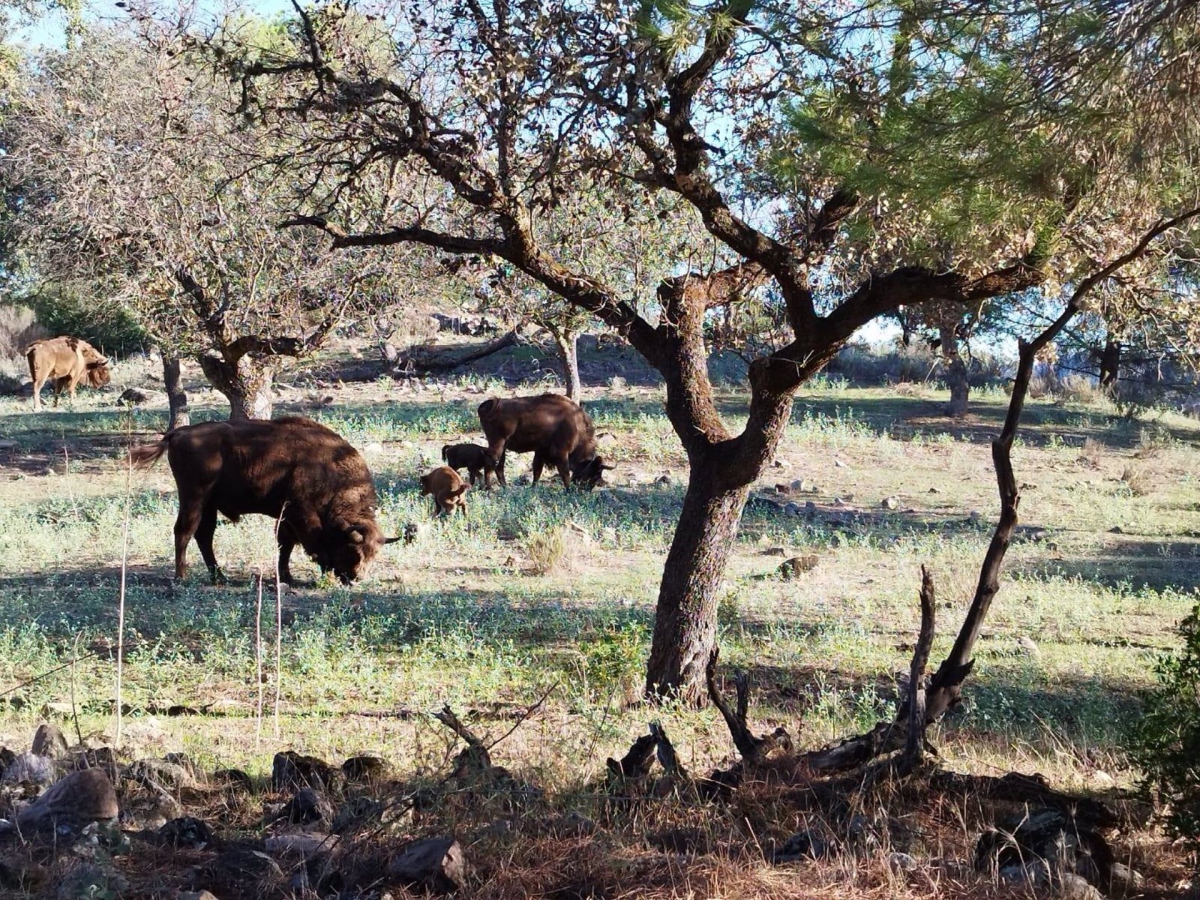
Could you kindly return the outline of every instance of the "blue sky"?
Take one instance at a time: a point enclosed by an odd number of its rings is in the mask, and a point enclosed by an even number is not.
[[[58,11],[40,17],[36,22],[15,30],[13,40],[30,47],[51,47],[62,46],[65,41],[65,16]],[[267,18],[292,7],[290,0],[242,0],[241,7]],[[84,15],[87,20],[109,20],[124,16],[125,12],[111,0],[86,4]],[[198,6],[201,13],[215,11],[226,4],[209,0],[199,0]]]

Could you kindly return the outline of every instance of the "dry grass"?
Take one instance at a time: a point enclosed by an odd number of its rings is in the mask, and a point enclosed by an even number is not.
[[[1143,497],[1152,493],[1156,486],[1156,481],[1152,473],[1148,468],[1136,465],[1129,465],[1124,470],[1121,476],[1121,480],[1126,486],[1132,495],[1138,497]]]
[[[1093,438],[1089,437],[1084,440],[1079,457],[1079,462],[1093,469],[1100,469],[1103,456],[1104,445]]]
[[[25,307],[0,305],[0,360],[19,360],[23,363],[25,348],[32,342],[49,336],[48,331],[37,323],[33,311]]]

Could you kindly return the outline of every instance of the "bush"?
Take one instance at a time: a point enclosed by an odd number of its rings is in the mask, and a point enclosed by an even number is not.
[[[28,345],[37,340],[48,336],[46,330],[37,322],[34,311],[25,306],[3,305],[0,309],[0,359],[20,360],[23,368],[25,350]]]
[[[1161,657],[1154,667],[1159,685],[1144,694],[1145,710],[1143,717],[1131,727],[1130,754],[1143,770],[1143,788],[1155,795],[1163,808],[1166,828],[1173,836],[1183,838],[1200,849],[1200,603],[1178,627],[1185,644],[1179,654]]]
[[[124,356],[149,349],[150,339],[142,327],[125,307],[114,301],[101,297],[87,296],[68,287],[54,285],[45,288],[24,300],[34,309],[39,323],[52,335],[70,335],[84,339],[108,355]]]

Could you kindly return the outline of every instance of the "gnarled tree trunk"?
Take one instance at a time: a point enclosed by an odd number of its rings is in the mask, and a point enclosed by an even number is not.
[[[169,416],[168,431],[189,425],[190,419],[187,397],[182,384],[181,373],[181,362],[179,358],[164,352],[162,356],[165,389],[167,394],[169,406]]]
[[[576,402],[580,402],[582,394],[582,385],[579,371],[577,342],[579,335],[573,330],[561,328],[557,326],[547,325],[547,329],[554,338],[557,354],[563,371],[566,396]]]
[[[199,360],[203,372],[213,386],[230,401],[230,420],[249,419],[269,419],[272,413],[273,399],[271,387],[275,370],[274,360],[246,354],[233,361],[212,355],[202,355]]]
[[[941,343],[940,347],[946,366],[946,379],[950,392],[949,414],[956,419],[965,415],[968,407],[969,391],[968,369],[962,357],[955,323],[942,323],[939,329]]]
[[[699,464],[693,463],[683,507],[665,565],[658,600],[652,649],[648,664],[647,692],[652,695],[672,695],[691,705],[701,705],[706,698],[705,668],[716,644],[717,603],[720,586],[748,493],[748,487],[724,488],[714,469],[720,461],[712,457]]]

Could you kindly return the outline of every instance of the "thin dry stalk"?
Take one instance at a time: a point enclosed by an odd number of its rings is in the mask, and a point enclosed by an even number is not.
[[[72,718],[78,742],[82,746],[83,740],[77,711],[76,700],[77,666],[79,658],[79,643],[83,632],[77,632],[72,653],[70,685],[70,698],[72,713]]]
[[[118,605],[117,648],[115,698],[116,725],[115,730],[115,746],[120,749],[122,738],[123,714],[122,708],[124,631],[129,527],[130,522],[131,486],[133,466],[132,453],[128,451],[127,456],[126,490],[122,542],[122,548]]]
[[[260,748],[264,702],[263,679],[262,629],[261,624],[263,597],[263,576],[260,569],[258,576],[255,624],[255,636],[256,688],[257,692],[255,746],[256,750]]]
[[[279,565],[279,555],[276,549],[274,575],[276,623],[275,636],[275,671],[274,722],[274,736],[277,741],[280,737],[280,713],[282,668],[281,663],[282,623],[282,590]],[[278,548],[279,530],[282,522],[283,508],[275,524],[276,548]]]

